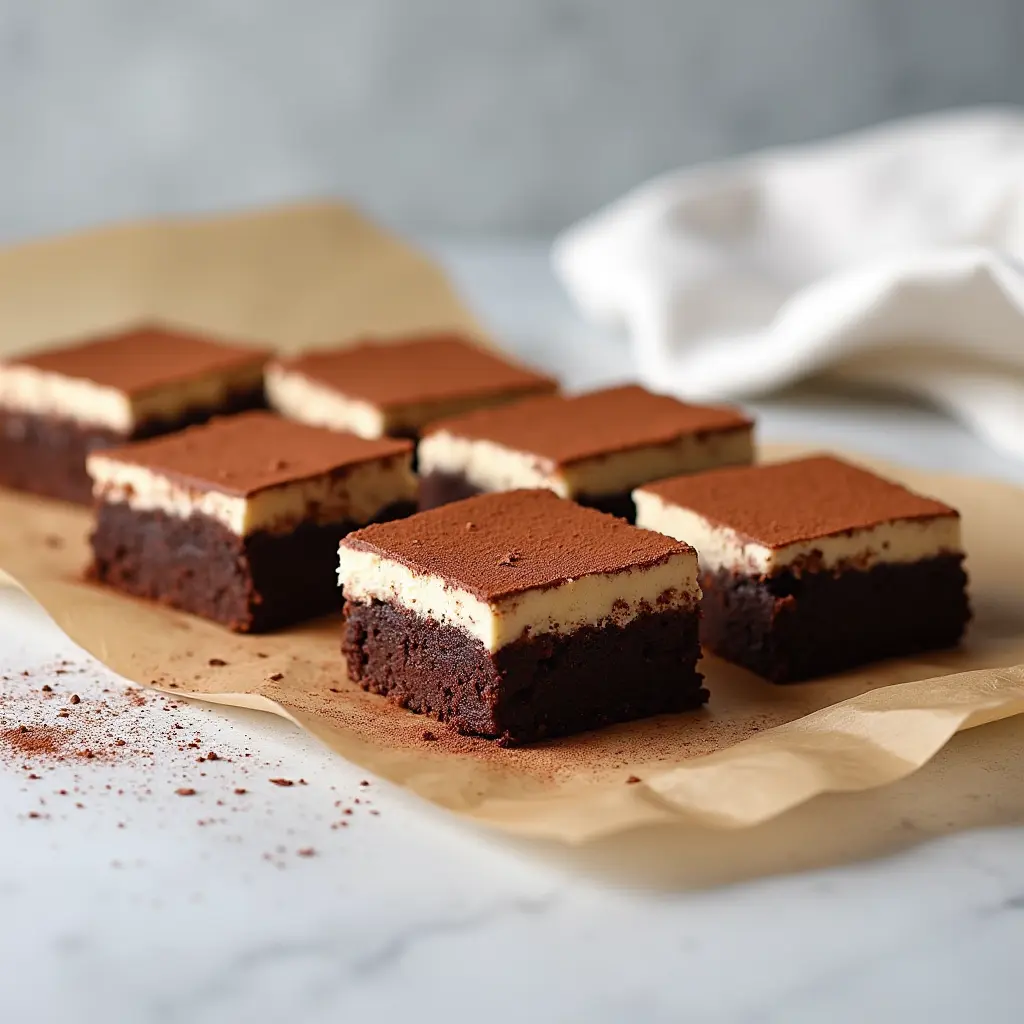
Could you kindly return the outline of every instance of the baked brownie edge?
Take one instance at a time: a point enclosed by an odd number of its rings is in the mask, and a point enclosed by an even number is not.
[[[261,388],[233,393],[220,407],[194,409],[174,420],[152,419],[141,422],[130,435],[101,427],[85,425],[65,418],[0,409],[0,486],[83,505],[92,505],[92,482],[86,470],[86,458],[90,452],[113,447],[205,422],[215,415],[226,415],[266,406]]]
[[[947,554],[908,563],[882,563],[865,570],[827,571],[797,574],[786,571],[767,577],[754,577],[726,570],[702,574],[702,640],[709,650],[774,682],[796,682],[853,668],[873,661],[951,647],[959,642],[971,617],[962,554]]]
[[[346,520],[327,524],[303,523],[288,533],[257,532],[242,538],[213,518],[197,514],[184,519],[159,511],[137,511],[124,504],[100,503],[91,543],[94,557],[87,576],[133,596],[149,599],[220,623],[237,632],[262,633],[340,610],[341,600],[336,577],[337,550],[340,540],[359,524]],[[415,511],[411,501],[391,504],[378,515],[380,520],[404,517]]]
[[[386,696],[414,712],[431,713],[460,732],[496,738],[509,745],[524,744],[657,714],[697,709],[709,699],[696,666],[700,655],[697,611],[677,610],[644,614],[623,626],[584,627],[568,634],[525,638],[491,653],[479,641],[457,628],[424,619],[401,607],[383,602],[345,602],[342,647],[351,679],[366,690]]]

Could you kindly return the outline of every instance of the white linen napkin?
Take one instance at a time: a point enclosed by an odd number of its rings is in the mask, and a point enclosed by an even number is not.
[[[896,123],[821,144],[765,153],[660,177],[568,230],[553,245],[554,269],[586,316],[624,324],[633,338],[640,376],[650,387],[698,400],[742,398],[765,393],[814,374],[901,389],[944,407],[993,445],[1024,459],[1024,114],[1010,110],[977,110]]]

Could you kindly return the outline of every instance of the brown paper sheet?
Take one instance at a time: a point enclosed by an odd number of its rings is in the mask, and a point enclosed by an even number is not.
[[[327,620],[268,637],[238,637],[211,624],[81,583],[90,517],[83,511],[0,491],[0,566],[40,603],[70,637],[128,680],[221,703],[263,709],[288,716],[346,758],[450,810],[511,833],[575,843],[671,821],[702,831],[759,826],[821,793],[867,790],[903,779],[930,760],[956,732],[1024,712],[1024,547],[1004,545],[1024,514],[1024,491],[1003,484],[887,468],[887,472],[962,509],[976,619],[962,650],[891,662],[824,681],[778,688],[709,656],[703,665],[713,697],[707,711],[635,723],[521,750],[503,750],[488,742],[461,737],[353,687],[343,675],[337,622]],[[153,315],[285,348],[327,343],[366,329],[384,332],[429,326],[460,326],[483,336],[435,266],[343,207],[311,206],[216,220],[110,229],[0,253],[0,352]]]

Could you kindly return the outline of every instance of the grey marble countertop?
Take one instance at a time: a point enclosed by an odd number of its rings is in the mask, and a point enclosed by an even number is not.
[[[130,739],[123,758],[72,757],[48,771],[0,764],[0,961],[2,1021],[156,1022],[515,1021],[603,1022],[1020,1021],[1024,1005],[1018,978],[1024,931],[1024,830],[1024,775],[1015,755],[1024,734],[1015,721],[968,732],[921,773],[885,790],[812,804],[774,826],[737,837],[772,874],[710,887],[685,836],[668,838],[657,864],[623,841],[575,852],[511,842],[467,827],[330,756],[297,729],[270,716],[163,701],[150,694],[130,701],[110,674],[80,653],[21,594],[0,588],[0,677],[6,692],[4,729],[43,698],[78,715],[103,717],[104,697]],[[593,332],[577,321],[548,275],[541,244],[433,244],[478,312],[510,346],[580,386],[629,376],[628,354],[620,339]],[[812,391],[759,405],[764,437],[838,444],[913,463],[1024,480],[1020,467],[984,450],[960,429],[925,409]],[[866,833],[884,823],[890,852],[852,864],[828,864],[826,814],[859,815]],[[943,794],[955,784],[971,800],[955,811]],[[967,758],[991,747],[1003,760]],[[307,782],[284,788],[269,781],[281,777]],[[196,761],[212,748],[222,755],[217,762]],[[39,693],[44,680],[55,684],[54,697]]]

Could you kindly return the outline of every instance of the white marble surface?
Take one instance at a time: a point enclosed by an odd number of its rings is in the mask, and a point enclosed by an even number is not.
[[[792,819],[738,839],[775,876],[695,891],[691,884],[714,876],[685,835],[669,839],[657,859],[622,841],[572,855],[480,834],[372,779],[323,751],[296,729],[267,716],[150,700],[143,708],[108,694],[131,741],[115,761],[72,759],[49,772],[0,763],[0,1021],[154,1022],[489,1021],[882,1021],[1020,1021],[1024,1002],[1017,976],[1024,932],[1024,831],[1004,825],[1024,819],[1024,771],[1015,757],[1024,732],[1011,722],[970,733],[920,775],[883,792],[811,805]],[[541,247],[525,245],[439,247],[471,299],[511,344],[585,385],[626,372],[621,342],[591,334],[574,319],[546,274]],[[1024,475],[927,410],[902,410],[893,403],[807,395],[762,407],[768,436],[817,437],[910,461],[1024,479]],[[73,649],[22,596],[0,588],[0,677],[6,677],[2,728],[16,726],[46,680],[57,687],[47,706],[87,718],[116,681]],[[828,863],[827,814],[860,815],[866,837],[879,826],[903,851],[849,865],[797,870],[818,859]],[[992,747],[1003,760],[967,764],[964,752]],[[225,760],[197,764],[194,757],[212,748]],[[954,787],[969,798],[953,809],[945,794]],[[272,777],[303,778],[309,785],[274,786]],[[181,752],[167,737],[200,738]],[[52,672],[66,656],[68,675]]]

